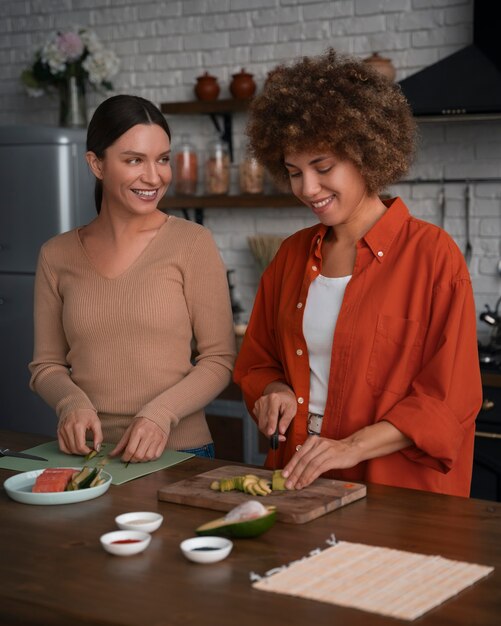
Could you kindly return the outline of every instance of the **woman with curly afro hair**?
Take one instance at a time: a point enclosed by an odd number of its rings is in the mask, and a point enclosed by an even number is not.
[[[320,223],[287,237],[261,279],[251,318],[235,368],[234,379],[241,386],[249,410],[264,435],[278,441],[278,451],[269,452],[267,468],[278,461],[289,489],[302,489],[320,476],[349,481],[373,482],[463,496],[470,495],[475,420],[482,398],[476,339],[476,316],[470,278],[462,255],[452,239],[442,229],[413,217],[400,197],[382,201],[379,193],[406,175],[415,147],[415,125],[410,108],[398,86],[358,59],[342,56],[331,49],[321,56],[279,66],[270,73],[262,91],[251,104],[248,132],[252,152],[278,182],[286,185],[313,213]]]

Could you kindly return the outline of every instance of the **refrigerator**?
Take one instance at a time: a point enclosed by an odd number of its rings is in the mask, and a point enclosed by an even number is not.
[[[33,294],[36,265],[41,244],[53,236],[89,222],[96,216],[93,197],[94,179],[85,162],[86,130],[41,126],[14,126],[0,126],[0,362],[0,428],[25,432],[56,435],[57,418],[54,410],[29,389],[29,374],[28,366],[33,354]]]

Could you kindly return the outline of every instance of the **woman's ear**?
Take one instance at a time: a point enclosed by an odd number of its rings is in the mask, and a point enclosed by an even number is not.
[[[85,156],[89,167],[94,176],[100,180],[102,180],[103,176],[102,171],[102,167],[103,163],[101,159],[99,159],[95,153],[91,151],[88,151]]]

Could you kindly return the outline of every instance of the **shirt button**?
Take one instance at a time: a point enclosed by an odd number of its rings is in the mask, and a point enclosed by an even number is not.
[[[302,349],[298,349],[297,348],[296,353],[298,356],[302,356],[303,354],[303,353]]]
[[[299,309],[301,309],[303,305],[303,303],[302,302],[298,302],[296,306]]]
[[[313,265],[311,269],[314,271],[317,271],[318,269],[316,265]]]
[[[298,404],[303,404],[304,402],[304,398],[302,397],[298,397],[297,400]]]
[[[383,257],[384,253],[384,252],[380,250],[380,251],[377,252],[378,257]]]

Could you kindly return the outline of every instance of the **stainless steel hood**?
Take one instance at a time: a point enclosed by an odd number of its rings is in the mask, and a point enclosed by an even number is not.
[[[415,115],[419,117],[437,119],[501,119],[501,49],[498,24],[499,8],[496,3],[488,0],[476,0],[474,4],[473,43],[457,52],[401,81],[400,85],[404,94],[410,103]]]

